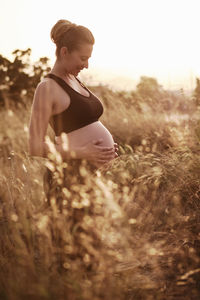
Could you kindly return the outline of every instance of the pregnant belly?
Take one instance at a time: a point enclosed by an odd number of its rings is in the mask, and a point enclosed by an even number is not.
[[[94,140],[102,139],[102,141],[101,145],[103,146],[110,147],[114,147],[114,141],[112,136],[108,129],[99,121],[93,123],[74,131],[67,134],[66,134],[65,138],[67,141],[69,148],[72,149],[76,147],[82,146]],[[61,137],[56,137],[56,142],[59,143],[62,141]]]

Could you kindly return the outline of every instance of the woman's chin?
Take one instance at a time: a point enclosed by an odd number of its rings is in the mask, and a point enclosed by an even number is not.
[[[70,74],[74,76],[77,76],[80,72],[82,70],[73,70],[75,71],[71,71]]]

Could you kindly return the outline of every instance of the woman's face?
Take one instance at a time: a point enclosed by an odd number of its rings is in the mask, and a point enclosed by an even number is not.
[[[92,54],[93,46],[94,45],[88,44],[82,44],[79,48],[78,50],[73,50],[72,52],[68,52],[67,48],[66,47],[62,47],[64,48],[63,50],[62,61],[66,69],[67,73],[77,76],[80,71],[85,68],[88,68],[88,61]]]

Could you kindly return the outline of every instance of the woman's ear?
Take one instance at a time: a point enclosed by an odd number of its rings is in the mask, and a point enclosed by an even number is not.
[[[61,47],[60,52],[61,57],[66,57],[69,53],[68,48],[66,46],[62,46],[64,47]]]

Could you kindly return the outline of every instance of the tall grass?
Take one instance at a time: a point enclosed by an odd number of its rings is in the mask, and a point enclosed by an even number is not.
[[[0,293],[0,299],[18,300],[29,299],[71,299],[108,299],[130,300],[135,299],[199,299],[199,284],[200,274],[199,259],[200,239],[199,235],[200,223],[199,215],[200,201],[200,160],[199,153],[198,124],[191,112],[187,119],[178,121],[168,118],[169,114],[178,114],[174,107],[166,114],[165,110],[154,111],[143,102],[140,109],[130,101],[128,106],[125,94],[113,93],[101,88],[100,92],[105,105],[105,112],[102,122],[110,129],[120,146],[120,156],[108,166],[91,175],[83,163],[79,170],[83,183],[79,185],[69,165],[63,162],[57,153],[52,153],[50,160],[30,157],[27,150],[27,128],[30,108],[5,110],[0,112],[0,146],[1,153],[0,164]],[[43,175],[46,168],[55,170],[54,189],[48,204],[43,188]],[[73,183],[70,189],[63,185],[63,179],[66,169]]]

